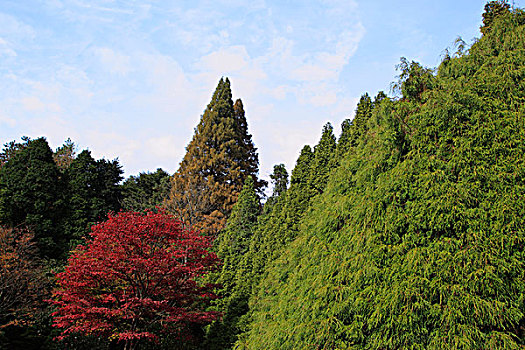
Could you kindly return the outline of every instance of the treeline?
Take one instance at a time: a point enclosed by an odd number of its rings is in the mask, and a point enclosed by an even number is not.
[[[108,213],[124,210],[143,211],[161,205],[163,193],[168,193],[169,175],[160,169],[153,173],[142,173],[121,183],[123,172],[118,160],[94,159],[88,149],[77,154],[75,143],[68,139],[63,145],[53,152],[44,138],[32,139],[25,136],[21,142],[12,141],[6,144],[0,156],[0,259],[0,348],[42,348],[42,342],[52,344],[54,334],[51,330],[49,315],[51,310],[44,301],[49,298],[54,282],[53,274],[61,270],[71,250],[83,242],[93,224],[106,220]]]
[[[248,129],[242,100],[233,101],[229,79],[221,79],[198,125],[177,172],[171,176],[161,170],[128,178],[121,186],[122,172],[118,161],[94,160],[87,150],[77,156],[70,140],[53,153],[44,138],[8,144],[0,156],[0,202],[2,279],[26,278],[28,287],[11,306],[0,297],[0,347],[29,349],[33,338],[34,347],[60,348],[50,327],[49,307],[42,303],[54,282],[50,269],[61,269],[72,247],[81,242],[93,222],[104,220],[109,211],[129,210],[142,212],[160,207],[177,216],[186,227],[215,238],[213,249],[223,262],[217,270],[201,278],[201,284],[214,285],[217,298],[207,312],[220,312],[221,318],[206,326],[191,324],[192,342],[140,343],[144,348],[267,349],[519,349],[525,346],[525,259],[523,251],[525,216],[525,12],[502,1],[491,1],[486,4],[480,38],[469,48],[459,39],[453,53],[447,50],[439,67],[434,70],[402,58],[398,67],[400,75],[392,87],[395,97],[362,95],[353,118],[343,122],[337,139],[330,124],[324,125],[321,138],[314,147],[304,146],[290,175],[282,164],[275,165],[271,178],[273,193],[264,199],[265,182],[258,177],[258,156]],[[79,336],[73,340],[76,348],[109,348],[117,345],[102,338]]]

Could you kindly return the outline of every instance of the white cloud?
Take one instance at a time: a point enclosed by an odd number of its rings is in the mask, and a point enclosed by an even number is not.
[[[92,150],[94,157],[99,158],[105,157],[107,159],[119,158],[123,164],[127,164],[129,162],[133,163],[133,157],[136,151],[141,147],[141,143],[131,135],[127,136],[119,132],[111,131],[107,131],[99,129],[88,130],[86,136],[81,138],[88,140],[89,149]]]
[[[356,15],[355,1],[346,1],[324,3],[316,2],[304,7],[261,1],[246,3],[239,0],[221,0],[221,4],[211,7],[209,1],[191,3],[155,2],[148,3],[101,0],[79,0],[71,1],[47,0],[43,10],[43,18],[56,19],[61,32],[49,24],[34,29],[13,16],[5,17],[9,26],[0,29],[0,57],[15,54],[21,56],[20,64],[4,87],[13,87],[0,98],[0,124],[23,126],[24,134],[47,135],[50,140],[59,144],[69,136],[83,147],[89,147],[97,157],[113,158],[119,156],[126,170],[139,171],[151,166],[160,166],[173,172],[220,77],[227,76],[232,81],[233,97],[243,99],[250,129],[260,153],[262,172],[270,170],[275,162],[286,162],[290,171],[304,143],[315,143],[325,121],[319,118],[339,118],[339,111],[351,104],[351,99],[341,86],[341,73],[357,49],[364,32]]]
[[[94,50],[95,54],[100,60],[103,65],[107,68],[110,73],[119,75],[124,76],[128,74],[131,70],[130,61],[130,57],[121,53],[117,52],[112,49],[103,47],[105,48],[95,48]]]
[[[15,57],[17,56],[17,54],[14,49],[13,49],[11,44],[2,38],[0,36],[0,56]]]
[[[42,112],[46,111],[53,112],[60,112],[61,108],[58,104],[54,103],[44,103],[41,99],[36,96],[29,96],[21,99],[20,102],[24,109],[31,112]]]
[[[13,127],[17,124],[15,119],[6,115],[0,114],[0,124],[5,124],[11,127]]]
[[[222,48],[207,55],[202,57],[195,66],[206,71],[212,71],[213,73],[224,72],[231,73],[242,70],[248,65],[248,61],[251,60],[244,46],[231,46],[229,47]]]
[[[151,154],[153,156],[169,160],[178,160],[182,158],[183,154],[183,148],[180,143],[175,137],[171,135],[165,136],[158,136],[150,138],[144,143],[147,149],[147,153]]]
[[[3,23],[0,27],[0,35],[5,38],[12,40],[32,39],[35,37],[36,33],[35,29],[29,25],[23,22],[17,18],[11,15],[4,13],[0,13],[0,23]]]

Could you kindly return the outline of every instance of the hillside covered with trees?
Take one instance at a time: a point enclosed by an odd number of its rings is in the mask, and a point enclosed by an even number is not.
[[[270,196],[265,195],[266,182],[259,177],[259,157],[248,128],[245,109],[241,99],[233,100],[229,78],[221,78],[202,116],[177,171],[172,175],[161,169],[123,179],[119,160],[93,159],[89,150],[79,151],[70,139],[53,152],[44,138],[8,142],[0,155],[0,349],[524,349],[525,337],[525,10],[511,8],[504,0],[486,3],[480,38],[468,47],[459,39],[435,70],[401,57],[391,96],[362,94],[352,119],[344,120],[338,138],[328,122],[315,146],[304,145],[292,170],[279,163],[273,167]]]

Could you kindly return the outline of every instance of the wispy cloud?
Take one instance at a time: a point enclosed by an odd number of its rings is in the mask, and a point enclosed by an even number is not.
[[[326,1],[300,2],[254,1],[249,3],[231,0],[186,2],[83,0],[47,0],[33,7],[23,6],[23,14],[12,8],[0,6],[0,58],[10,59],[7,67],[0,67],[0,123],[6,127],[0,133],[1,139],[10,139],[27,134],[33,136],[46,135],[55,148],[69,136],[83,147],[89,147],[96,156],[119,157],[128,174],[160,166],[171,172],[175,171],[200,117],[220,76],[230,76],[235,98],[243,98],[251,131],[259,149],[263,174],[269,173],[274,163],[284,162],[291,168],[303,143],[316,143],[322,126],[330,118],[340,120],[349,113],[343,110],[355,100],[342,85],[341,74],[355,53],[365,32],[354,1]]]

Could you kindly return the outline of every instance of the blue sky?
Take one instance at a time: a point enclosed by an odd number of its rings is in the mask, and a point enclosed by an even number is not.
[[[44,135],[54,149],[69,137],[82,149],[89,148],[95,157],[119,158],[127,176],[161,167],[171,173],[176,171],[197,124],[221,76],[230,77],[234,97],[243,99],[250,131],[259,150],[262,177],[267,178],[274,164],[283,163],[291,170],[302,146],[318,142],[323,124],[330,121],[338,134],[340,122],[353,116],[357,100],[365,91],[374,96],[379,90],[388,90],[396,75],[395,66],[402,55],[432,68],[437,65],[444,50],[460,35],[469,44],[478,34],[485,1],[463,0],[428,1],[342,0],[311,1],[219,0],[212,1],[36,0],[1,0],[0,5],[0,140],[2,144],[25,135],[35,138]],[[523,7],[525,0],[514,1],[516,7]]]

